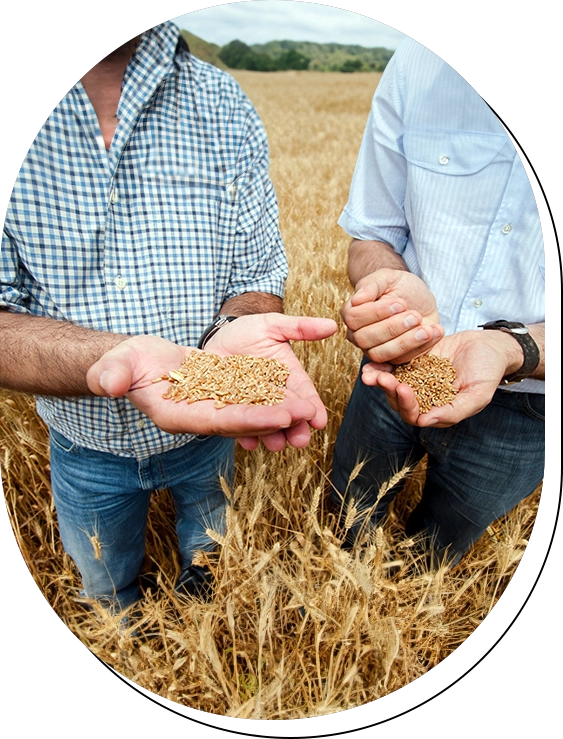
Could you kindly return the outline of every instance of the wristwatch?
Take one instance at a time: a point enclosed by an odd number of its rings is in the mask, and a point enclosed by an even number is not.
[[[223,326],[227,323],[234,321],[238,316],[219,314],[213,320],[207,327],[201,335],[197,345],[197,349],[203,349],[206,344],[213,335]]]
[[[540,359],[540,352],[538,346],[531,336],[527,327],[523,324],[519,322],[511,322],[504,320],[495,320],[479,326],[485,330],[499,330],[511,334],[518,342],[522,348],[524,356],[524,360],[522,366],[515,372],[503,378],[501,384],[505,385],[520,382],[525,379],[535,370],[539,363]]]

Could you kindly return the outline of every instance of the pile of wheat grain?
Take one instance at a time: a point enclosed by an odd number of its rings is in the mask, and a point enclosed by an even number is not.
[[[415,541],[404,538],[404,521],[419,497],[424,468],[409,472],[406,487],[395,503],[387,524],[371,534],[363,548],[347,553],[339,546],[357,511],[346,510],[342,529],[326,508],[333,443],[355,376],[360,354],[346,341],[343,328],[335,337],[313,344],[295,344],[295,348],[314,380],[330,413],[327,429],[315,433],[307,450],[237,452],[237,475],[233,489],[224,488],[231,505],[225,536],[215,534],[217,553],[202,556],[217,575],[217,589],[212,603],[180,602],[172,589],[179,568],[172,502],[164,490],[155,494],[150,507],[145,568],[154,573],[158,586],[147,589],[137,639],[100,610],[90,612],[79,595],[80,582],[73,564],[62,550],[49,490],[48,450],[45,430],[26,397],[3,395],[0,422],[4,490],[18,544],[40,589],[69,628],[98,656],[122,674],[154,693],[203,711],[247,718],[292,719],[340,711],[378,698],[418,678],[452,652],[480,624],[500,597],[524,552],[537,510],[539,491],[490,528],[456,569],[428,571]],[[280,202],[281,224],[291,267],[286,307],[288,313],[336,317],[349,291],[345,270],[348,237],[335,224],[345,201],[373,90],[379,75],[238,72],[237,77],[258,108],[268,129],[272,153],[272,174]]]
[[[421,413],[426,413],[433,407],[440,407],[449,403],[454,399],[458,391],[454,384],[456,375],[455,368],[451,363],[449,359],[430,354],[418,357],[407,363],[395,367],[393,373],[399,382],[407,384],[413,389]]]
[[[288,367],[276,359],[249,355],[235,355],[223,357],[211,353],[191,351],[179,368],[170,370],[169,374],[156,378],[153,382],[166,381],[170,383],[162,395],[166,399],[171,399],[177,402],[185,401],[190,404],[202,400],[215,400],[215,408],[222,408],[229,404],[272,405],[283,402],[285,395],[285,384],[289,376]]]

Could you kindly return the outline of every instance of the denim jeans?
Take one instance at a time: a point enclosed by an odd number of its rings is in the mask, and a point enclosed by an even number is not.
[[[183,568],[190,564],[196,549],[210,550],[216,545],[205,532],[206,527],[223,532],[226,502],[218,479],[221,474],[231,483],[234,469],[234,440],[220,437],[198,437],[184,446],[140,461],[92,450],[75,445],[51,428],[50,435],[52,489],[64,548],[73,559],[81,573],[85,595],[122,610],[140,599],[139,575],[145,551],[145,532],[150,496],[153,490],[168,488],[173,498],[176,512],[176,526]]]
[[[479,413],[449,428],[418,428],[405,423],[390,407],[382,390],[364,385],[358,376],[336,441],[333,463],[333,503],[340,508],[343,499],[356,501],[364,512],[364,521],[358,521],[348,532],[347,543],[352,545],[361,531],[376,525],[384,518],[389,504],[404,483],[396,484],[376,503],[381,486],[406,465],[415,464],[428,454],[427,474],[421,501],[408,519],[406,532],[408,537],[422,532],[432,539],[437,557],[447,556],[451,564],[455,564],[492,522],[505,514],[537,487],[543,478],[545,449],[545,395],[497,390],[490,404]],[[351,473],[358,461],[367,461],[358,476],[350,482]]]

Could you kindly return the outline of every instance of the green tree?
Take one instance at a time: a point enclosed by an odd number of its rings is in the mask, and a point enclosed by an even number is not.
[[[275,61],[279,70],[304,70],[308,69],[311,60],[303,54],[294,49],[285,50]]]
[[[278,67],[275,60],[267,54],[261,53],[250,52],[250,54],[244,56],[242,60],[239,68],[258,71],[276,71]]]
[[[218,54],[219,58],[230,68],[246,68],[240,66],[243,60],[254,53],[246,44],[239,40],[234,40],[221,48]]]
[[[361,69],[363,65],[361,59],[347,59],[340,67],[339,71],[347,73],[352,73]]]

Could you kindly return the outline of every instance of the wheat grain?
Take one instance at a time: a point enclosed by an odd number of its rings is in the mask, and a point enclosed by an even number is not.
[[[285,395],[285,384],[289,375],[288,367],[276,359],[250,355],[232,355],[224,357],[204,352],[193,351],[186,358],[180,367],[154,381],[167,380],[171,384],[162,397],[179,402],[184,401],[191,403],[202,400],[215,400],[215,408],[222,408],[229,404],[272,405],[283,402]]]
[[[454,367],[448,359],[429,354],[414,359],[407,364],[399,365],[394,368],[393,373],[399,382],[407,384],[412,388],[418,402],[421,413],[429,412],[432,407],[440,407],[449,403],[453,400],[458,391],[454,384],[456,375]]]

